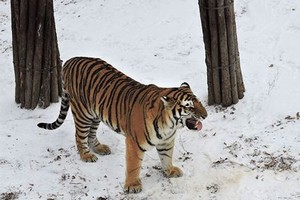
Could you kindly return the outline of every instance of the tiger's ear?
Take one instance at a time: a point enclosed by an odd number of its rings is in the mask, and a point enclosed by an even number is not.
[[[165,108],[170,109],[172,109],[176,103],[176,100],[170,97],[164,96],[163,97],[162,95],[161,100],[163,103]]]
[[[190,89],[190,86],[187,82],[183,82],[180,87],[186,87]]]

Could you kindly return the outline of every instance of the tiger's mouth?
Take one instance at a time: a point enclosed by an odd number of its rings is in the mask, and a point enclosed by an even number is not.
[[[186,124],[187,128],[191,130],[195,130],[199,131],[201,130],[203,126],[201,121],[199,119],[193,118],[187,118],[186,120]]]

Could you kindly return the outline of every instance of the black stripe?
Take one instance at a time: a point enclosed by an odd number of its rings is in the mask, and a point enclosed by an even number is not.
[[[171,158],[171,156],[167,155],[168,154],[158,152],[160,156],[165,156]]]
[[[79,135],[78,131],[77,133],[77,137],[81,140],[85,140],[88,136],[89,135],[83,136]],[[83,144],[83,143],[82,142],[82,144]]]
[[[175,135],[176,131],[176,129],[170,136],[164,139],[164,141],[166,141],[173,137]]]
[[[153,122],[154,129],[156,133],[156,136],[158,139],[162,139],[162,137],[159,133],[158,120],[158,118],[156,117]]]
[[[161,149],[157,148],[157,151],[161,152],[164,151],[169,151],[173,149],[173,146],[169,148],[165,148]]]
[[[150,135],[148,129],[146,122],[146,120],[144,120],[145,132],[146,139],[147,143],[151,146],[155,146],[151,141]],[[145,113],[143,113],[143,116],[145,116]]]
[[[142,148],[139,142],[138,142],[136,137],[135,136],[134,140],[138,147],[143,153],[144,151],[145,153],[146,149]],[[126,136],[129,137],[131,136]]]
[[[135,140],[138,147],[142,152],[145,152],[146,150],[142,148],[137,140]]]

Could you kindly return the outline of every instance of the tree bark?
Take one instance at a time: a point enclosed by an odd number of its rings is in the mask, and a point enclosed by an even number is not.
[[[229,106],[237,103],[239,99],[243,98],[245,90],[240,64],[237,39],[236,25],[234,11],[234,4],[233,0],[198,0],[204,41],[207,70],[208,88],[208,105],[219,104],[225,106]]]
[[[208,103],[209,105],[214,104],[215,101],[213,83],[213,72],[211,60],[211,51],[210,46],[211,40],[209,32],[209,21],[204,19],[208,19],[208,10],[203,7],[208,7],[208,5],[204,4],[207,2],[203,2],[203,5],[205,6],[200,6],[200,2],[199,1],[199,6],[201,10],[200,15],[201,13],[201,18],[202,30],[205,36],[206,35],[210,37],[204,37],[204,43],[207,48],[205,50],[205,60],[207,68],[207,83],[209,88],[211,88],[211,90],[208,90]]]
[[[211,57],[210,61],[211,59],[212,66],[211,64],[211,69],[213,73],[213,88],[210,89],[214,91],[214,93],[215,103],[220,104],[221,102],[221,87],[220,80],[219,63],[218,38],[218,30],[217,17],[217,13],[212,10],[208,10],[208,18],[210,30],[209,34],[211,39],[210,43]],[[214,1],[207,1],[208,8],[209,7],[216,7],[216,2]]]
[[[33,109],[38,105],[41,107],[45,108],[50,105],[51,102],[58,102],[58,97],[61,93],[61,67],[55,27],[53,4],[53,0],[11,0],[12,27],[13,41],[13,59],[15,75],[15,99],[16,103],[21,104],[21,108]]]
[[[20,96],[20,72],[19,65],[20,67],[19,58],[18,60],[19,56],[18,46],[20,43],[20,29],[19,23],[20,25],[20,15],[19,17],[20,10],[20,6],[19,2],[15,1],[12,0],[11,2],[12,28],[12,44],[14,51],[13,55],[13,59],[15,75],[15,102],[19,104],[20,102],[21,97]]]
[[[33,106],[38,104],[39,100],[41,85],[42,68],[43,56],[40,52],[44,51],[43,50],[44,40],[45,18],[46,4],[46,0],[41,0],[39,1],[38,10],[39,10],[37,18],[37,24],[38,28],[35,33],[35,50],[33,62],[33,70],[34,68],[33,75],[33,88],[32,95],[33,99],[32,100],[32,104]]]
[[[236,68],[236,60],[233,60],[237,58],[236,51],[237,50],[236,47],[237,43],[236,43],[234,34],[236,34],[236,32],[234,32],[235,27],[234,26],[234,14],[233,5],[232,7],[228,7],[228,9],[225,9],[225,15],[227,23],[226,24],[227,33],[228,47],[228,52],[229,56],[228,56],[230,75],[231,81],[230,79],[231,87],[232,103],[235,104],[237,103],[239,99],[238,96]],[[225,0],[225,5],[229,5],[230,4],[230,0]]]

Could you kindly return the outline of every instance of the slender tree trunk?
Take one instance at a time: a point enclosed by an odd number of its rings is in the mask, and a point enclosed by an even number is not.
[[[61,64],[58,49],[53,7],[53,0],[11,0],[12,29],[13,39],[13,59],[15,75],[15,99],[16,103],[20,103],[22,108],[33,109],[39,104],[39,106],[45,108],[50,105],[50,102],[57,102],[62,92],[61,75]]]
[[[233,0],[198,0],[204,41],[207,70],[208,96],[208,105],[221,104],[224,106],[228,106],[237,103],[239,99],[243,98],[245,90],[241,71],[239,54],[238,49],[236,26],[234,11],[234,4]]]

